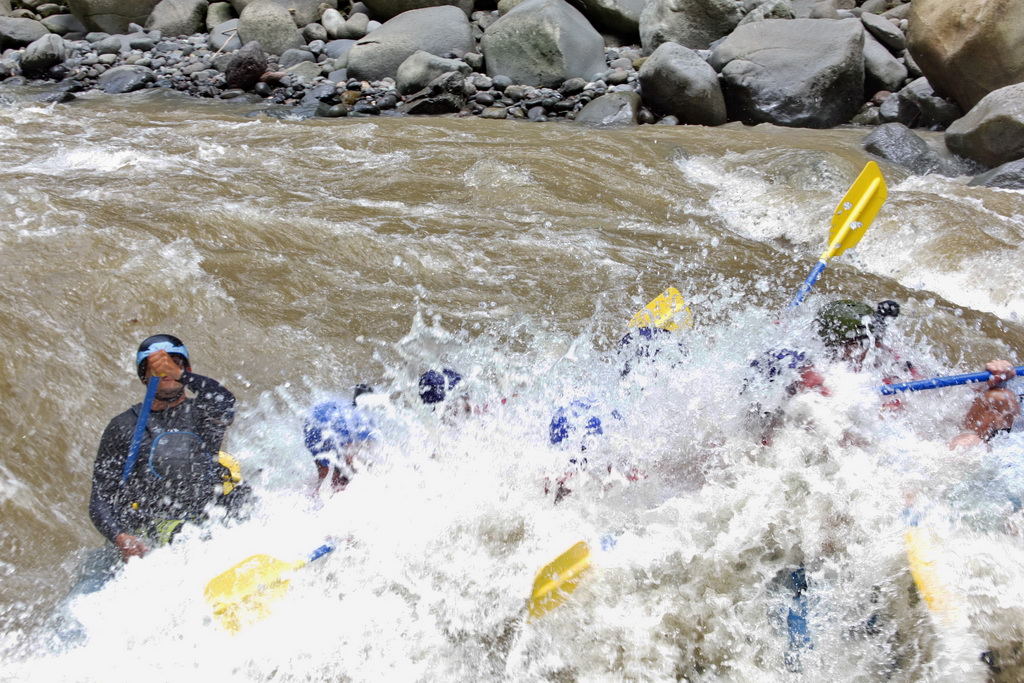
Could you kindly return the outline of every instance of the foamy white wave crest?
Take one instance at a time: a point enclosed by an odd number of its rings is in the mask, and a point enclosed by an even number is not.
[[[58,175],[76,171],[89,172],[108,173],[124,171],[142,171],[149,173],[164,171],[175,166],[174,162],[166,156],[156,156],[129,149],[113,150],[103,147],[80,147],[71,149],[63,149],[58,152],[31,164],[17,167],[10,170],[28,174]]]

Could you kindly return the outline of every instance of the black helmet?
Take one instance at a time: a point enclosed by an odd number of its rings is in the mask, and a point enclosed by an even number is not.
[[[359,383],[353,387],[353,397],[352,402],[355,406],[359,397],[365,394],[369,394],[374,393],[374,389],[371,385],[364,383]]]
[[[137,372],[140,379],[145,379],[147,359],[152,353],[162,350],[173,356],[178,356],[184,360],[186,369],[190,368],[190,361],[187,348],[180,339],[172,335],[160,334],[148,337],[140,344],[136,356]]]
[[[882,301],[874,307],[864,302],[849,300],[840,300],[831,303],[822,308],[816,319],[819,334],[827,346],[834,346],[867,338],[869,334],[880,339],[885,330],[885,318],[898,316],[900,311],[899,303],[891,300]]]

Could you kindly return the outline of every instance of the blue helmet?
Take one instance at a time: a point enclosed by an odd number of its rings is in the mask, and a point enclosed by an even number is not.
[[[183,342],[175,336],[166,334],[157,334],[149,337],[142,342],[138,348],[136,356],[137,371],[139,378],[144,380],[148,358],[152,353],[162,350],[173,356],[176,356],[184,360],[186,369],[190,368],[190,360],[187,348]]]
[[[443,401],[447,395],[461,380],[461,375],[451,368],[445,368],[440,372],[433,370],[428,370],[419,378],[419,394],[423,404],[435,404]]]
[[[549,427],[549,439],[551,444],[555,445],[559,444],[573,436],[585,437],[604,434],[604,428],[601,418],[597,413],[596,403],[589,399],[575,399],[567,406],[558,408],[552,417]],[[616,410],[612,410],[610,416],[621,421],[621,416]]]
[[[372,417],[362,410],[348,403],[337,400],[329,400],[318,404],[311,410],[305,421],[304,427],[305,445],[314,457],[318,457],[322,454],[335,451],[353,443],[377,440],[379,435]]]

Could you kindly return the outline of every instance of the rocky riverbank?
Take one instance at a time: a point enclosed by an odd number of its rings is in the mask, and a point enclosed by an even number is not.
[[[994,168],[976,182],[1011,188],[1024,188],[1024,3],[1013,0],[763,0],[500,0],[496,5],[466,0],[426,8],[424,0],[367,0],[339,8],[336,0],[68,0],[66,5],[42,0],[0,0],[0,77],[6,85],[46,79],[59,85],[44,97],[53,102],[72,101],[75,92],[97,88],[113,94],[163,86],[200,97],[249,102],[265,114],[294,116],[457,115],[534,121],[573,120],[597,126],[652,124],[720,125],[732,121],[815,128],[854,124],[874,127],[864,144],[869,151],[920,173],[971,174]],[[913,127],[945,131],[946,149],[937,149],[912,132]]]

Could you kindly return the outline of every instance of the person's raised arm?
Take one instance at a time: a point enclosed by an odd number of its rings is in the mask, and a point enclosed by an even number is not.
[[[1015,419],[1020,412],[1020,403],[1016,394],[1003,386],[1004,382],[1014,378],[1016,374],[1012,364],[1005,360],[993,360],[986,364],[984,369],[993,375],[988,381],[988,388],[974,400],[967,412],[963,425],[967,431],[954,438],[949,444],[951,449],[974,446],[987,441],[1000,431],[1010,431]]]
[[[182,373],[180,381],[186,388],[194,393],[194,408],[197,418],[196,423],[201,437],[210,449],[214,451],[219,450],[224,434],[234,420],[236,399],[230,391],[214,379],[187,371]]]

